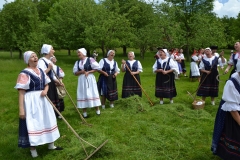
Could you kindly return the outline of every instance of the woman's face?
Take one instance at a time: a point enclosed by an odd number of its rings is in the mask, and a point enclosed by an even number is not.
[[[55,50],[54,51],[53,47],[51,47],[49,54],[50,57],[54,56]]]
[[[79,51],[77,51],[77,56],[78,54],[79,59],[84,59],[86,57]]]
[[[128,53],[128,58],[129,60],[133,60],[134,58],[134,54],[131,52]]]
[[[159,54],[159,55],[161,59],[165,59],[166,57],[166,53],[165,52],[161,50]]]
[[[212,55],[212,52],[208,49],[206,49],[205,52],[206,55],[208,56]]]
[[[114,58],[115,54],[115,52],[113,51],[111,51],[108,56],[108,58]]]
[[[240,51],[240,42],[236,42],[234,46],[234,47],[236,51]]]
[[[28,62],[29,66],[35,66],[33,67],[37,66],[38,62],[38,58],[36,53],[32,53],[30,57]]]

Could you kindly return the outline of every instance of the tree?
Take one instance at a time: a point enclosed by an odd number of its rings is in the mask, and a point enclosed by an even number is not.
[[[39,44],[41,40],[40,39],[42,33],[41,30],[41,24],[38,17],[38,13],[37,11],[36,4],[34,3],[30,0],[17,0],[13,2],[5,4],[1,12],[0,13],[0,20],[1,24],[0,29],[0,33],[2,42],[1,43],[4,48],[9,50],[11,51],[16,48],[19,52],[19,58],[22,58],[22,52],[26,50],[33,50],[38,51]]]

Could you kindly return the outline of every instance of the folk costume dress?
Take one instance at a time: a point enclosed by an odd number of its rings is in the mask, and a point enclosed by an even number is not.
[[[139,74],[131,75],[131,74],[127,68],[125,66],[125,72],[123,80],[122,91],[122,98],[126,98],[131,96],[134,95],[140,95],[138,96],[142,97],[142,91],[136,80],[140,83],[139,84],[141,84],[140,80],[140,76]],[[137,60],[131,60],[133,61],[128,60],[127,59],[126,64],[131,71],[131,72],[135,72],[139,71],[142,72],[142,67],[141,63]],[[134,76],[136,79],[135,81]]]
[[[219,59],[215,56],[210,57],[212,58],[208,58],[205,55],[200,63],[199,67],[200,71],[202,69],[210,71],[211,69],[211,73],[207,75],[206,73],[202,73],[201,79],[200,82],[201,85],[198,90],[197,95],[197,96],[210,97],[218,97],[219,83],[219,82],[216,78],[218,75],[218,70],[217,68],[218,64],[222,66],[221,60],[219,57]]]
[[[174,72],[177,72],[178,68],[177,64],[170,58],[161,59],[161,58],[157,60],[153,66],[153,72],[156,73],[154,72],[158,69],[162,69],[166,71],[169,70],[173,69],[175,71],[164,75],[163,73],[157,72],[156,76],[155,85],[155,96],[161,98],[171,98],[176,97],[177,94],[175,84],[175,80],[174,82],[175,77]]]
[[[233,55],[232,53],[228,62],[228,64],[235,66],[234,67],[231,72],[229,78],[230,78],[232,74],[236,72],[236,66],[237,62],[240,57],[240,53],[236,53],[235,55],[233,52]]]
[[[78,76],[77,95],[77,107],[80,108],[91,108],[96,107],[101,105],[101,104],[97,87],[97,83],[95,77],[93,73],[89,73],[87,77],[86,78],[85,74],[81,74]],[[94,58],[90,57],[91,58],[87,57],[83,60],[80,60],[76,61],[74,67],[73,66],[73,71],[74,75],[77,71],[85,70],[86,71],[96,70],[99,68],[99,64],[96,62]]]
[[[57,80],[56,76],[54,75],[53,71],[50,70],[47,74],[51,81],[48,85],[49,85],[49,89],[47,95],[52,102],[59,111],[61,111],[60,107],[59,100],[57,92],[56,85],[54,80]],[[50,60],[44,57],[43,57],[39,59],[38,63],[38,67],[42,69],[44,71],[48,68],[48,64],[50,63],[54,66],[55,66]],[[55,111],[56,116],[58,116],[58,115]]]
[[[107,77],[102,74],[99,75],[98,84],[98,89],[100,94],[106,97],[109,101],[113,101],[118,100],[117,82],[116,78],[113,78],[113,76],[116,72],[119,73],[120,71],[120,70],[116,61],[112,60],[113,61],[110,61],[106,58],[102,59],[101,59],[99,63],[99,70],[101,70],[107,73],[108,75],[108,77]]]
[[[182,54],[181,52],[179,56],[181,60],[180,64],[182,69],[182,72],[186,73],[184,72],[186,72],[185,59],[183,52]]]
[[[234,120],[230,112],[233,111],[238,111],[240,114],[240,77],[238,73],[234,73],[231,78],[227,81],[225,87],[224,85],[224,90],[223,94],[216,117],[215,122],[213,136],[212,144],[211,148],[212,152],[220,157],[225,160],[239,160],[240,158],[240,137],[239,135],[240,131],[240,127],[238,123]]]
[[[200,75],[200,73],[197,61],[198,61],[198,56],[194,55],[191,57],[190,70],[190,78],[199,77]]]
[[[38,74],[31,69],[26,68],[20,73],[18,77],[16,86],[13,88],[18,89],[22,89],[26,90],[24,97],[24,104],[26,119],[19,119],[19,137],[18,146],[24,148],[32,146],[36,146],[54,142],[54,141],[60,137],[60,136],[53,108],[47,99],[41,95],[42,90],[44,90],[45,85],[49,83],[50,81],[49,77],[40,69],[38,69]]]

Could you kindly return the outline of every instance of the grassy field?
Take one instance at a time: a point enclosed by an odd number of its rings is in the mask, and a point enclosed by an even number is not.
[[[205,108],[201,110],[196,110],[192,109],[192,104],[193,100],[187,93],[188,90],[191,94],[197,89],[198,81],[190,82],[188,77],[180,77],[180,80],[176,80],[177,96],[174,100],[174,104],[169,104],[169,99],[164,99],[164,104],[160,106],[159,101],[154,95],[155,85],[155,74],[152,73],[152,65],[154,64],[153,53],[147,53],[145,59],[141,59],[137,52],[135,58],[141,61],[144,71],[141,75],[142,86],[154,104],[152,107],[144,94],[142,98],[134,97],[126,99],[121,99],[121,93],[123,74],[122,72],[117,76],[119,100],[115,102],[115,108],[110,108],[108,102],[105,110],[101,110],[101,115],[97,116],[94,109],[88,109],[89,117],[85,120],[93,126],[91,127],[83,125],[81,120],[69,97],[65,97],[65,110],[62,114],[78,134],[82,138],[93,145],[97,147],[108,139],[108,143],[103,146],[98,152],[93,155],[91,159],[136,160],[146,159],[151,160],[218,160],[219,158],[213,155],[210,150],[214,120],[217,109],[221,98],[224,82],[228,77],[228,75],[222,75],[219,90],[219,96],[216,100],[216,106],[210,105],[210,98],[207,98]],[[24,160],[32,159],[29,150],[17,147],[18,137],[18,93],[14,88],[18,74],[26,66],[23,61],[18,59],[18,53],[14,53],[14,57],[10,59],[10,54],[6,52],[0,52],[0,80],[1,84],[0,91],[0,123],[0,159],[6,160],[7,159],[11,160],[15,159]],[[79,140],[62,120],[58,120],[58,124],[61,136],[56,142],[57,145],[64,147],[64,151],[49,151],[46,145],[37,147],[39,157],[35,159],[42,159],[46,160],[50,159],[67,160],[83,159],[87,157]],[[76,97],[77,77],[72,74],[72,70],[74,63],[78,59],[74,51],[71,56],[67,56],[67,52],[63,51],[56,51],[55,54],[58,60],[57,63],[64,71],[66,75],[64,81],[66,88],[74,101],[76,101]],[[86,150],[89,154],[95,150],[89,144],[84,144]],[[120,64],[122,58],[127,59],[119,54],[117,54],[115,60]],[[186,62],[188,72],[190,62]],[[98,79],[98,73],[95,73],[96,79]],[[224,57],[229,58],[227,54]]]

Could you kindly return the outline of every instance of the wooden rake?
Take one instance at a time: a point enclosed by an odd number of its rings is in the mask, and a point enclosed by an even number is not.
[[[78,109],[76,105],[73,101],[70,95],[64,85],[63,86],[64,89],[71,101],[77,111],[79,115],[82,120],[82,123],[89,126],[91,126],[93,125],[86,122],[86,121]],[[59,78],[54,70],[52,68],[52,70],[59,82],[59,83],[63,83],[62,82]]]
[[[58,110],[48,97],[47,95],[45,96],[52,106],[55,111],[60,115],[62,119],[67,125],[77,138],[78,138],[87,157],[84,159],[87,160],[93,155],[108,142],[108,140],[104,141],[101,145],[97,147],[86,141],[77,134],[76,132],[67,121]],[[94,148],[96,149],[90,154],[88,154],[83,144],[83,142],[93,147]]]
[[[134,79],[137,83],[146,96],[148,99],[152,107],[154,105],[151,100],[150,98],[142,87],[141,85],[136,78],[132,73],[128,66],[128,65],[125,64],[126,67],[130,73],[133,77]]]

